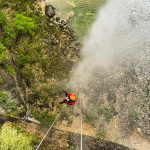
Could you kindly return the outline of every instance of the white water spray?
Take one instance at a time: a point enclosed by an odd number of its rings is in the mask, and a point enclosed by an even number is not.
[[[88,37],[85,41],[81,53],[82,59],[76,67],[73,76],[72,75],[70,86],[74,89],[78,89],[81,93],[82,97],[79,97],[82,101],[83,106],[86,111],[93,116],[98,118],[102,118],[99,110],[102,105],[102,102],[106,101],[105,95],[109,94],[110,90],[116,97],[116,104],[113,105],[117,112],[119,117],[127,120],[129,115],[135,112],[139,115],[139,120],[138,124],[142,129],[144,133],[149,134],[150,125],[148,122],[148,106],[146,106],[148,97],[140,96],[146,94],[141,92],[149,82],[150,76],[150,8],[150,0],[109,0],[106,5],[100,11],[96,21],[94,24]],[[127,72],[132,72],[133,75],[133,69],[135,76],[131,77],[136,79],[136,82],[128,80]],[[139,145],[133,146],[131,140],[130,147],[139,147]],[[128,97],[124,97],[123,93],[129,95],[130,99]],[[142,147],[143,150],[147,150],[149,147]],[[127,105],[123,103],[124,99],[128,99],[126,101]],[[122,102],[124,105],[124,113],[122,110]],[[123,94],[117,92],[121,90]],[[112,105],[107,102],[109,107]],[[146,120],[142,120],[143,117]],[[132,101],[130,100],[132,96]],[[95,107],[99,105],[99,107]]]
[[[147,42],[149,42],[150,37],[149,33],[150,33],[150,0],[109,0],[107,5],[100,11],[97,19],[93,26],[88,38],[85,40],[83,48],[81,52],[82,60],[76,69],[74,77],[80,82],[86,83],[83,80],[90,75],[95,68],[100,67],[109,67],[117,64],[123,61],[131,60],[131,58],[135,58],[139,51],[143,50],[143,45]]]

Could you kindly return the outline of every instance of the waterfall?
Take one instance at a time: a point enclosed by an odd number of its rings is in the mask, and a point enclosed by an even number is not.
[[[114,135],[116,139],[122,139],[125,137],[131,137],[134,130],[140,131],[142,135],[149,136],[150,134],[150,126],[149,117],[150,113],[149,108],[150,104],[149,100],[150,94],[150,26],[150,0],[108,0],[104,7],[100,9],[98,16],[91,29],[91,31],[84,42],[81,51],[81,60],[74,68],[69,85],[73,89],[80,93],[79,97],[82,101],[84,111],[90,116],[94,118],[94,123],[97,128],[105,130],[108,136],[111,132],[108,126],[116,119],[118,123],[117,134],[119,135]],[[124,143],[128,146],[139,149],[147,150],[149,149],[135,143],[131,140]]]

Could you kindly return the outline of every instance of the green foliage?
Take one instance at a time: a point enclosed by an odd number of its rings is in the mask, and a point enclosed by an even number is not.
[[[130,112],[128,117],[129,117],[130,124],[133,125],[139,120],[139,113],[136,112],[136,111],[132,111]]]
[[[37,103],[41,106],[47,106],[50,99],[50,97],[54,97],[60,95],[64,86],[60,81],[69,76],[69,71],[72,66],[72,62],[68,59],[66,55],[64,56],[60,48],[61,43],[66,46],[69,43],[67,39],[71,40],[71,39],[64,29],[56,25],[52,20],[50,26],[47,19],[41,15],[37,5],[34,5],[32,1],[18,0],[12,0],[12,2],[8,2],[6,7],[8,12],[6,16],[1,13],[1,22],[6,22],[2,29],[2,35],[0,38],[0,42],[2,42],[2,46],[0,48],[4,48],[3,52],[0,57],[4,66],[3,70],[17,76],[19,78],[14,78],[14,81],[21,78],[23,82],[21,84],[20,89],[24,89],[23,87],[29,86],[31,93],[35,93],[33,92],[34,86],[37,86],[35,94],[33,100],[37,99],[41,102]],[[6,96],[1,103],[1,104],[7,113],[11,114],[15,112],[19,109],[15,104],[10,102],[16,102]],[[35,110],[33,112],[38,120],[47,125],[53,121],[54,116],[48,115],[47,113],[43,114]],[[54,77],[54,81],[51,83],[46,83],[46,79],[50,79]],[[69,47],[67,48],[68,54],[70,54]],[[29,103],[28,94],[29,94],[27,91],[27,100]],[[49,40],[53,38],[54,44]],[[6,10],[3,6],[2,11]],[[60,38],[66,35],[64,39]],[[55,39],[57,41],[58,45],[55,43]],[[37,77],[34,82],[34,77]],[[50,43],[47,45],[46,41]],[[39,29],[37,33],[38,26]],[[35,75],[33,74],[39,72]],[[5,106],[8,105],[8,108]]]
[[[15,31],[14,30],[12,26],[10,26],[6,25],[6,27],[5,25],[3,29],[4,33],[4,37],[3,41],[6,46],[11,46],[11,45],[13,41],[16,37]]]
[[[67,125],[70,127],[71,126],[73,122],[73,117],[72,119],[71,114],[69,118],[68,117]]]
[[[1,39],[4,45],[6,46],[10,46],[10,45],[12,41],[13,38],[14,40],[15,35],[14,31],[12,27],[8,26],[8,23],[6,17],[3,13],[4,12],[0,12],[0,26],[2,26],[2,31],[4,34],[3,35],[3,39],[1,36]]]
[[[0,75],[0,84],[4,83],[3,82],[3,79]]]
[[[70,111],[69,113],[66,109],[66,111],[63,111],[61,114],[61,116],[60,121],[64,120],[68,120],[70,116]]]
[[[50,97],[51,96],[60,95],[62,92],[64,85],[64,83],[60,82],[58,83],[56,83],[48,86],[48,91],[47,91]]]
[[[0,26],[2,26],[3,37],[1,37],[2,41],[5,46],[10,46],[15,38],[16,36],[15,32],[11,23],[9,24],[11,25],[8,25],[8,21],[7,21],[6,17],[3,12],[0,12]]]
[[[32,150],[32,148],[30,144],[31,144],[31,138],[26,135],[22,133],[20,133],[9,123],[5,123],[2,128],[0,134],[0,149],[3,150],[24,150],[22,149],[27,150]]]
[[[29,54],[24,54],[22,53],[18,55],[17,60],[16,60],[18,65],[22,66],[26,64],[31,62],[32,60],[32,56]]]
[[[28,34],[33,36],[34,35],[36,30],[37,30],[37,25],[32,18],[25,16],[21,14],[16,14],[15,18],[13,20],[14,26],[17,30],[19,33]]]
[[[6,64],[6,69],[10,74],[14,76],[15,75],[16,75],[15,69],[10,65],[8,64]]]
[[[27,79],[32,78],[33,80],[34,76],[32,72],[32,68],[28,66],[26,66],[22,69],[21,73],[22,71],[22,75],[24,79]]]
[[[2,26],[2,27],[6,25],[7,21],[6,17],[3,12],[0,11],[0,26]]]
[[[4,66],[7,60],[7,56],[6,49],[3,44],[0,44],[0,65],[3,65]]]
[[[100,129],[96,131],[96,137],[99,138],[104,138],[106,135],[105,131],[103,130],[105,129]]]
[[[66,146],[66,150],[74,150],[75,149],[73,144],[72,143],[68,143]]]
[[[73,21],[73,25],[72,25],[75,32],[77,33],[78,37],[82,37],[86,35],[90,28],[92,23],[94,20],[94,14],[92,12],[86,13],[89,11],[87,10],[83,10],[76,8],[75,11],[76,15],[77,14]]]
[[[35,118],[36,119],[42,123],[42,125],[47,126],[48,126],[53,123],[53,122],[55,118],[55,116],[53,115],[51,115],[45,112],[44,113],[33,108],[31,110],[32,114]]]
[[[0,91],[0,106],[5,110],[8,115],[10,115],[14,116],[18,114],[21,110],[21,108],[17,106],[19,104],[15,101],[17,100],[14,100],[10,99],[10,98],[7,92],[3,91]]]
[[[93,117],[92,117],[89,115],[85,115],[84,120],[86,123],[91,124],[93,121]]]
[[[116,112],[114,107],[106,108],[108,107],[103,107],[102,112],[105,117],[107,121],[111,121],[109,120],[111,119],[118,113]]]
[[[75,1],[76,7],[74,9],[75,16],[72,23],[72,26],[74,30],[77,34],[79,38],[81,38],[86,35],[90,28],[92,24],[95,19],[95,16],[98,9],[100,5],[102,5],[104,2],[104,0],[88,0],[86,1],[80,0],[76,2]]]
[[[33,90],[33,94],[35,99],[40,99],[41,97],[41,91],[34,89]]]
[[[6,6],[7,5],[7,1],[5,0],[0,0],[0,8],[2,8]]]
[[[15,71],[13,67],[8,63],[8,57],[7,59],[8,55],[8,54],[6,50],[6,46],[5,48],[3,44],[0,44],[0,66],[8,71],[10,74],[15,75]]]

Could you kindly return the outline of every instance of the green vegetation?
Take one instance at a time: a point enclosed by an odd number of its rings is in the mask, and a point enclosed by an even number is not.
[[[105,131],[103,130],[105,129],[98,129],[96,132],[96,137],[99,138],[104,138],[106,135]]]
[[[116,114],[115,108],[113,107],[107,108],[109,107],[103,107],[102,110],[102,112],[105,117],[107,121],[110,121]]]
[[[1,76],[0,78],[0,84],[4,83],[3,82],[3,78]]]
[[[32,108],[31,112],[34,118],[38,120],[43,124],[41,125],[47,126],[51,125],[55,119],[55,115],[49,114],[47,113],[49,112],[42,112],[37,110],[33,108]]]
[[[85,114],[84,119],[85,122],[89,124],[92,124],[93,120],[93,118],[89,115]]]
[[[73,150],[74,148],[74,146],[70,143],[66,145],[66,150]]]
[[[73,115],[72,117],[73,112],[72,108],[66,108],[66,110],[62,112],[60,119],[60,121],[65,120],[67,121],[67,125],[70,126],[72,125],[73,121]]]
[[[17,129],[16,129],[9,123],[5,123],[2,127],[0,131],[0,149],[3,150],[24,150],[22,149],[28,150],[32,150],[33,148],[31,146],[32,139],[29,135],[28,137],[25,133],[18,132]]]
[[[8,47],[12,45],[14,41],[15,37],[16,39],[16,34],[13,27],[11,25],[7,25],[5,26],[4,26],[3,30],[4,34],[3,43],[6,44],[4,45]]]
[[[7,47],[7,46],[11,46],[12,43],[15,38],[16,34],[15,33],[12,25],[10,25],[6,16],[3,12],[0,11],[0,25],[2,28],[3,34],[4,35],[0,37],[0,41]]]
[[[1,26],[5,26],[7,21],[6,22],[6,17],[3,12],[0,12],[0,24]]]
[[[43,16],[37,3],[33,1],[19,0],[6,1],[0,0],[0,88],[4,90],[0,90],[0,109],[4,110],[6,115],[19,118],[30,112],[32,117],[41,122],[41,124],[47,127],[54,121],[55,117],[61,106],[57,106],[62,93],[66,80],[69,76],[73,64],[78,58],[76,48],[70,48],[70,45],[76,41],[73,34],[69,28],[64,28],[47,17]],[[0,134],[0,149],[5,150],[31,150],[32,137],[17,129],[12,125],[5,124],[2,128]],[[73,122],[69,117],[68,126]],[[22,123],[26,126],[26,124]]]
[[[75,2],[75,6],[73,10],[74,10],[75,16],[73,20],[72,26],[74,31],[77,33],[78,37],[82,38],[83,37],[88,33],[90,29],[92,24],[95,21],[96,17],[95,19],[97,12],[98,14],[98,10],[101,5],[103,5],[104,1],[105,0],[89,0],[83,1],[85,0],[80,0]]]
[[[0,44],[0,66],[5,66],[7,59],[7,54],[6,49],[3,44]]]
[[[92,10],[89,8],[84,8],[86,7],[80,8],[77,7],[74,9],[76,16],[73,21],[72,26],[75,32],[77,33],[78,37],[82,37],[86,35],[88,34],[86,33],[88,33],[91,26],[95,18],[94,19],[94,14]]]
[[[33,36],[34,35],[37,28],[37,24],[33,21],[33,19],[28,17],[21,14],[16,14],[16,15],[13,21],[14,25],[14,26],[17,30],[20,34],[21,33],[28,34]]]
[[[82,38],[87,35],[90,29],[92,24],[96,18],[95,18],[99,8],[101,6],[104,4],[105,0],[51,0],[50,3],[51,4],[55,6],[55,7],[59,9],[56,11],[60,11],[61,17],[67,18],[69,14],[73,12],[74,13],[74,17],[70,25],[75,32],[79,38]]]
[[[12,116],[16,116],[18,113],[19,115],[19,113],[22,109],[22,107],[18,107],[18,105],[17,101],[10,98],[7,92],[1,91],[0,92],[0,106],[3,107],[1,108],[5,110],[6,114]]]
[[[139,113],[138,113],[135,111],[131,111],[130,113],[129,111],[129,115],[128,118],[129,116],[130,125],[132,126],[136,124],[139,119],[140,116]]]

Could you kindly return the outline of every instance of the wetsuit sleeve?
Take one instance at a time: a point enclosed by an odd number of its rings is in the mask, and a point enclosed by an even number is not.
[[[65,96],[67,97],[68,96],[68,92],[65,92]]]

